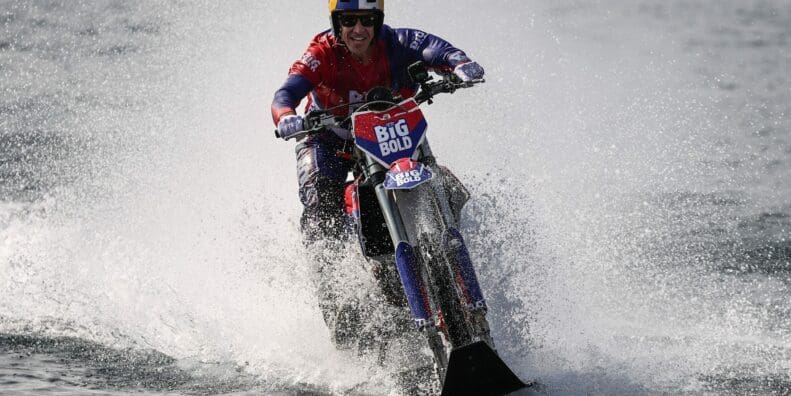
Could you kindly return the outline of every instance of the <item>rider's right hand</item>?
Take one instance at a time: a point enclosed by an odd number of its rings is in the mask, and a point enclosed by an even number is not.
[[[285,140],[288,140],[292,138],[296,135],[303,131],[303,120],[302,116],[296,115],[286,115],[281,118],[277,126],[279,138],[280,137]]]

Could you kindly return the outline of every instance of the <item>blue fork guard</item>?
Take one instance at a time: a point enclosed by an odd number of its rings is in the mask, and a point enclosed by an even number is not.
[[[414,319],[418,327],[422,327],[426,325],[430,324],[431,313],[426,301],[425,291],[426,289],[415,258],[413,246],[405,242],[400,242],[396,249],[396,264],[409,305]]]
[[[450,255],[449,259],[453,261],[458,267],[464,286],[466,296],[468,300],[467,302],[473,309],[480,308],[486,309],[487,308],[479,282],[463,237],[457,229],[451,228],[447,233],[444,240],[446,252]],[[460,243],[455,249],[450,247],[450,242],[455,239]]]

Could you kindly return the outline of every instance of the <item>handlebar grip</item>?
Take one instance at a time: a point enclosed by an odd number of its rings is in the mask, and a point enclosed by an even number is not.
[[[312,117],[308,116],[304,117],[302,122],[303,122],[302,126],[303,130],[307,131],[313,129],[317,123]]]

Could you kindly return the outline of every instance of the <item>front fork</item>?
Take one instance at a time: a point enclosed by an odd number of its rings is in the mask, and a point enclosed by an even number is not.
[[[382,182],[386,169],[370,157],[366,156],[366,177],[373,182],[376,196],[393,242],[397,268],[412,315],[418,329],[422,330],[435,326],[431,305],[428,298],[427,287],[414,247],[410,244],[400,211],[391,193],[384,186]],[[490,342],[488,326],[485,319],[487,308],[479,283],[463,238],[456,228],[448,228],[443,235],[443,249],[456,277],[472,320],[473,334]],[[431,183],[439,202],[447,202],[447,197],[440,183]],[[449,209],[449,205],[440,205],[440,210],[447,224],[452,224],[453,215]]]

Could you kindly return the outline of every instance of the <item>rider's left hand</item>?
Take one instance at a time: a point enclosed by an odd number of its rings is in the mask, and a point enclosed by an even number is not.
[[[458,65],[453,70],[454,74],[458,77],[464,82],[469,82],[473,80],[482,79],[484,75],[484,69],[476,62],[472,61]]]

